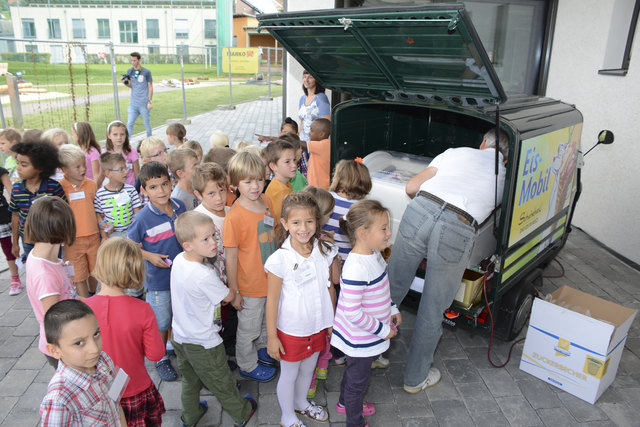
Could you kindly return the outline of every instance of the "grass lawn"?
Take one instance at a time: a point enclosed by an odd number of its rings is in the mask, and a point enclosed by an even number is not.
[[[14,61],[8,63],[8,71],[14,74],[19,71],[25,73],[25,81],[38,85],[69,84],[70,78],[69,64],[46,64]],[[77,86],[83,85],[88,78],[89,83],[112,83],[112,77],[110,64],[73,64],[71,68],[73,79]],[[148,68],[152,73],[154,81],[158,82],[162,80],[181,78],[180,64],[143,64],[143,67]],[[195,78],[202,76],[228,78],[226,74],[217,75],[216,67],[205,68],[203,64],[184,64],[184,72],[185,78]],[[116,64],[116,71],[118,82],[121,76],[130,68],[130,64]],[[246,80],[250,75],[237,75],[234,79]],[[273,67],[273,80],[279,68]]]
[[[229,103],[229,97],[228,86],[217,86],[186,90],[187,113],[188,117],[215,109],[220,105],[225,105]],[[70,107],[48,112],[28,115],[24,117],[24,127],[44,129],[58,127],[69,130],[74,121],[87,121],[86,110],[85,106],[76,106],[76,118],[73,117],[73,109]],[[170,92],[158,93],[154,95],[153,109],[151,113],[151,122],[153,127],[164,125],[168,119],[179,119],[183,118],[182,92],[179,90]],[[104,134],[107,124],[115,119],[114,105],[111,101],[91,104],[89,110],[89,120],[98,139],[104,139]],[[233,85],[233,97],[234,103],[246,102],[267,95],[268,87],[260,85]],[[129,99],[120,99],[120,105],[121,119],[126,122]],[[144,131],[144,126],[140,117],[134,127],[134,134]],[[282,86],[272,86],[271,91],[273,96],[280,96],[282,92]],[[12,120],[8,117],[7,125],[12,126]]]

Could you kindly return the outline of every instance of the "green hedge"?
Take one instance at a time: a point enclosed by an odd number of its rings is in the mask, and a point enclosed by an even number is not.
[[[49,64],[51,60],[51,53],[38,53],[20,52],[22,53],[14,52],[0,52],[0,60],[5,61],[22,61],[29,62],[44,63]]]

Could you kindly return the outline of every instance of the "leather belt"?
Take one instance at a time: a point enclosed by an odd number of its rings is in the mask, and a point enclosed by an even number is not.
[[[419,191],[417,195],[425,198],[435,202],[446,209],[458,214],[458,219],[462,222],[473,227],[477,230],[478,228],[478,223],[470,214],[463,210],[449,203],[430,193],[423,191]]]

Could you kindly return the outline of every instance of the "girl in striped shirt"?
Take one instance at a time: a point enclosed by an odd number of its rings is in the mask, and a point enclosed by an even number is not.
[[[386,272],[387,265],[379,252],[387,247],[391,233],[388,210],[375,200],[362,200],[353,204],[346,216],[340,219],[340,227],[351,242],[352,248],[344,264],[340,281],[341,289],[334,320],[331,344],[346,354],[346,366],[342,381],[340,395],[336,408],[339,413],[346,413],[348,427],[359,427],[366,426],[363,415],[371,415],[376,412],[373,404],[362,401],[368,385],[371,372],[371,365],[374,359],[389,348],[389,339],[395,336],[402,319],[397,307],[391,302],[388,276]]]

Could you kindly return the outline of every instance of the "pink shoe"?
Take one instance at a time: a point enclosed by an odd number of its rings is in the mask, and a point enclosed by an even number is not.
[[[363,408],[362,415],[365,416],[369,416],[374,415],[376,411],[375,406],[371,403],[367,402],[363,402]],[[336,408],[337,412],[344,414],[346,413],[346,408],[338,402],[337,401]]]
[[[21,282],[19,276],[11,276],[11,281],[9,293],[12,296],[20,294],[24,288],[24,286]]]

